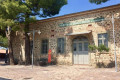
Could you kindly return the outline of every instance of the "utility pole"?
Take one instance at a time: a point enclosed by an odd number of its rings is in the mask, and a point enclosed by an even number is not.
[[[30,33],[27,33],[29,36],[32,32],[33,36],[33,43],[32,56],[32,68],[33,70],[34,60],[34,44],[35,32],[36,32],[40,35],[41,34],[40,30],[34,30],[34,28],[33,31],[28,32]]]
[[[116,50],[116,45],[115,36],[114,23],[114,15],[112,13],[112,23],[113,29],[113,33],[114,45],[114,51],[115,63],[115,71],[117,72],[118,71],[117,68],[117,63]]]

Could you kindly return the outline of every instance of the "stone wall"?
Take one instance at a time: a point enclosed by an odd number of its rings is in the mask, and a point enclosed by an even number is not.
[[[96,36],[100,33],[108,33],[109,35],[109,44],[108,44],[110,49],[110,53],[114,58],[113,54],[114,50],[112,34],[112,28],[111,17],[112,13],[116,13],[115,14],[120,12],[120,9],[116,9],[118,10],[113,10],[109,11],[94,13],[95,14],[90,14],[79,16],[67,18],[54,21],[40,23],[38,22],[35,26],[34,28],[37,29],[39,29],[41,32],[40,36],[36,35],[36,46],[38,47],[39,44],[39,49],[37,48],[36,47],[35,53],[40,56],[39,58],[43,57],[47,57],[47,53],[46,55],[42,55],[40,51],[41,47],[40,49],[41,44],[40,41],[43,39],[49,39],[49,49],[52,49],[52,55],[57,58],[58,63],[61,64],[73,64],[72,59],[73,52],[72,51],[72,39],[77,36],[65,36],[65,34],[69,33],[80,32],[88,30],[89,30],[93,31],[89,34],[87,35],[79,35],[82,36],[87,36],[91,45],[92,44],[98,45],[98,36]],[[76,25],[64,27],[59,27],[59,24],[66,23],[70,23],[78,21],[83,21],[96,18],[101,16],[105,18],[105,20],[100,22],[96,22],[87,24]],[[98,62],[102,62],[109,63],[111,55],[110,57],[109,54],[101,54],[101,56],[97,56],[100,58],[96,58],[95,54],[93,55],[92,53],[91,55],[89,54],[91,56],[90,63],[91,61],[90,65],[95,65],[93,64],[99,63],[95,61],[96,59],[100,61]],[[62,54],[62,55],[56,52],[57,44],[57,38],[61,38],[59,37],[64,37],[66,40],[66,50],[64,54]],[[119,53],[120,45],[119,41],[120,39],[119,34],[120,36],[119,30],[120,32],[119,26],[120,28],[119,20],[117,19],[115,19],[115,32],[117,47],[116,46],[117,52],[118,55]],[[119,16],[118,13],[117,16]],[[111,60],[114,61],[114,59]],[[115,16],[116,18],[116,15]],[[107,20],[108,19],[110,20]]]
[[[40,58],[47,58],[48,56],[48,54],[41,54],[41,41],[44,39],[48,39],[49,41],[49,49],[53,50],[52,51],[52,58],[57,59],[55,60],[59,63],[57,64],[68,64],[72,65],[73,63],[73,59],[72,54],[73,56],[72,47],[72,41],[77,35],[73,36],[66,36],[66,34],[70,33],[79,32],[83,32],[88,30],[92,32],[91,33],[83,35],[79,35],[80,36],[86,36],[88,39],[90,44],[93,44],[98,45],[98,34],[101,33],[108,33],[109,35],[109,39],[108,46],[110,49],[109,53],[107,54],[105,53],[101,54],[93,53],[89,52],[90,62],[89,66],[90,65],[94,66],[95,65],[103,62],[106,65],[110,63],[110,61],[114,61],[114,49],[113,38],[113,34],[111,18],[112,14],[116,14],[113,16],[118,17],[120,16],[120,8],[112,10],[113,9],[102,11],[94,12],[87,14],[83,15],[80,13],[81,15],[74,16],[66,18],[54,20],[48,21],[43,21],[45,22],[39,21],[34,24],[31,24],[30,26],[31,30],[33,29],[42,31],[40,35],[36,33],[35,36],[35,44],[34,57],[34,61],[37,65]],[[115,19],[115,30],[116,46],[117,56],[119,57],[120,51],[120,23],[120,19]],[[78,22],[82,21],[86,21],[92,19],[98,18],[103,17],[106,19],[104,21],[88,23],[84,24],[68,26],[64,27],[60,27],[59,24],[68,23]],[[57,38],[65,38],[66,42],[65,53],[63,54],[57,53]],[[15,42],[17,46],[18,45],[21,46],[21,45],[23,41],[20,41],[21,39],[17,42]],[[30,35],[31,41],[32,39],[32,35]],[[14,50],[18,50],[16,52],[20,50],[16,49]],[[18,39],[17,37],[16,39]],[[119,62],[119,58],[118,59]],[[17,44],[18,43],[20,44]]]

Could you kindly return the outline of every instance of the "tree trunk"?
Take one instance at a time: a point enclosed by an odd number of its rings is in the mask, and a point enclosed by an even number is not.
[[[9,62],[7,62],[11,65],[14,65],[14,57],[13,53],[12,40],[12,30],[11,32],[9,28],[11,27],[8,27],[8,31],[6,35],[7,35],[8,39],[8,43],[9,53]]]
[[[10,36],[9,45],[9,63],[10,65],[14,65],[14,59],[13,50],[11,37]]]
[[[30,42],[29,37],[26,31],[25,33],[25,56],[26,60],[25,64],[27,65],[31,64],[31,60],[30,55],[31,57],[30,52]]]
[[[30,50],[30,41],[29,37],[27,33],[29,32],[29,21],[28,20],[30,15],[28,14],[30,13],[26,13],[25,21],[26,23],[24,28],[25,32],[25,57],[26,59],[25,64],[27,65],[31,64],[31,60],[30,55],[31,57]]]

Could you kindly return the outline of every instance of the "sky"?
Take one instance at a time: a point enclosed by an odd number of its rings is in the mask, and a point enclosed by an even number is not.
[[[100,4],[101,5],[97,5],[89,2],[89,0],[68,0],[68,4],[63,6],[60,11],[58,15],[52,16],[55,17],[65,15],[73,13],[82,12],[83,11],[95,9],[109,6],[113,5],[120,4],[120,0],[109,0],[108,2]],[[44,18],[37,18],[40,19],[46,19]],[[49,18],[49,17],[48,16],[48,18]]]

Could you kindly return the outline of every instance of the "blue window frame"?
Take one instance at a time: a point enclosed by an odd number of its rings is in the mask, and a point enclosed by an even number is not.
[[[106,33],[101,33],[103,34],[98,34],[98,46],[102,44],[106,46],[107,48],[108,46],[108,34]]]
[[[57,43],[57,53],[64,53],[65,51],[65,39],[63,38],[58,38]]]
[[[42,51],[41,49],[42,53],[43,54],[47,54],[48,52],[48,41],[49,40],[46,39],[42,40]]]

